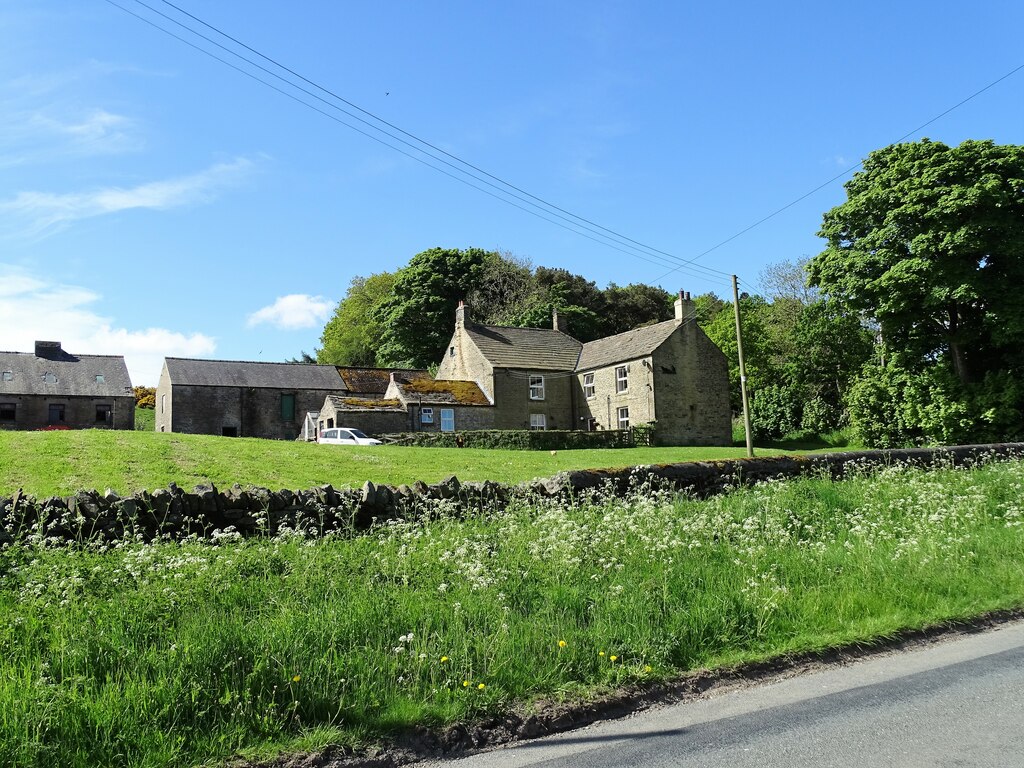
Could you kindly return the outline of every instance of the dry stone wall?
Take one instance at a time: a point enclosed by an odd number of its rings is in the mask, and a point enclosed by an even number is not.
[[[840,478],[853,468],[860,470],[896,464],[965,466],[996,458],[1024,457],[1024,442],[909,450],[865,451],[572,471],[514,486],[495,483],[461,483],[454,475],[432,486],[421,482],[394,487],[367,482],[361,489],[335,489],[330,485],[299,491],[233,486],[223,492],[212,485],[202,485],[187,493],[172,483],[168,488],[123,497],[113,492],[82,491],[72,496],[40,499],[19,494],[0,499],[0,547],[23,539],[60,545],[70,542],[96,542],[178,540],[192,536],[215,541],[250,536],[271,536],[289,532],[309,536],[353,532],[371,527],[372,522],[425,513],[470,514],[474,511],[505,506],[516,498],[555,497],[569,501],[597,494],[625,495],[654,484],[703,498],[739,485],[810,474]]]

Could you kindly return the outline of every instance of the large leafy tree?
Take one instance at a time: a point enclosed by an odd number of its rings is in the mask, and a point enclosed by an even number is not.
[[[406,266],[396,273],[391,295],[374,307],[371,314],[382,330],[376,363],[385,366],[425,368],[439,361],[451,336],[454,313],[459,300],[465,299],[479,277],[490,254],[480,249],[453,249],[433,248],[415,255]]]
[[[316,353],[316,362],[323,364],[361,366],[375,366],[383,332],[379,319],[373,313],[374,308],[390,298],[396,277],[393,273],[383,272],[364,277],[356,277],[352,279],[345,297],[339,303],[323,331],[320,346]]]
[[[944,360],[961,386],[979,382],[989,374],[1022,366],[1024,343],[1024,199],[1024,146],[999,146],[990,141],[966,141],[955,148],[925,139],[917,143],[898,144],[870,153],[859,172],[846,184],[847,201],[826,213],[820,235],[828,241],[827,248],[808,264],[812,284],[878,323],[885,346],[911,371],[922,371]]]

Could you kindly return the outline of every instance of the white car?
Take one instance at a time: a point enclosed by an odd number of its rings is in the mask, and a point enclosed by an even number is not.
[[[352,428],[330,428],[322,431],[318,437],[317,442],[323,444],[348,445],[360,445],[367,446],[382,445],[381,441],[370,437],[358,429]]]

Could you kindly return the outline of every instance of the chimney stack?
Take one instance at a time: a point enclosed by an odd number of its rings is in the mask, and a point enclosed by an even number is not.
[[[552,307],[552,326],[554,330],[564,333],[568,333],[568,327],[567,318],[559,316],[557,307]]]
[[[470,307],[461,299],[456,310],[456,328],[463,328],[471,322]]]
[[[675,301],[675,321],[677,325],[681,325],[684,321],[695,320],[696,318],[695,304],[691,299],[689,291],[679,291],[677,299]]]
[[[35,340],[35,355],[38,357],[51,357],[60,356],[63,352],[60,341],[45,341]]]

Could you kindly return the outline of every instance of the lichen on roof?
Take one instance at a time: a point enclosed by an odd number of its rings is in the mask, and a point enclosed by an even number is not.
[[[345,407],[350,408],[380,409],[385,408],[402,408],[401,402],[397,399],[380,399],[358,398],[344,398],[340,401]]]
[[[456,404],[473,405],[491,405],[486,396],[475,382],[456,380],[436,380],[426,377],[412,377],[400,383],[406,393],[424,396],[424,397],[449,395]]]

